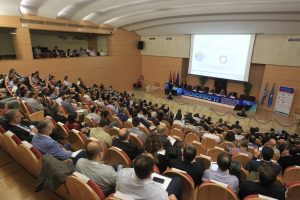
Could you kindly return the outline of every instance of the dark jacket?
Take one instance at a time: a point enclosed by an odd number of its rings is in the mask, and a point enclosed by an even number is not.
[[[280,157],[278,161],[277,160],[278,164],[282,167],[282,171],[283,173],[285,169],[290,166],[296,166],[294,165],[300,166],[300,155],[296,155],[294,156],[286,156]]]
[[[284,200],[285,198],[285,194],[286,190],[284,186],[282,186],[274,184],[268,187],[263,187],[259,182],[255,182],[247,181],[242,184],[240,189],[238,193],[238,195],[240,199],[244,199],[246,196],[254,194],[259,194],[273,198],[281,200]]]
[[[42,158],[42,168],[39,176],[37,181],[37,185],[35,191],[39,191],[43,189],[43,188],[47,188],[53,191],[60,187],[61,185],[65,183],[67,177],[72,174],[75,170],[75,166],[70,162],[64,162],[57,159],[51,155],[49,154],[45,154]]]
[[[257,172],[259,167],[263,164],[266,164],[271,166],[275,171],[277,176],[281,174],[281,166],[278,164],[274,163],[270,161],[268,162],[269,161],[259,160],[261,161],[253,160],[249,160],[251,161],[247,164],[246,169],[250,172]]]
[[[121,141],[119,138],[117,138],[113,140],[112,145],[113,146],[117,147],[121,149],[128,155],[131,160],[132,160],[141,152],[140,150],[134,143]]]
[[[195,162],[189,163],[185,162],[181,159],[173,159],[171,160],[170,161],[170,167],[173,167],[187,172],[193,179],[195,183],[195,185],[200,185],[202,182],[202,178],[204,170],[204,164],[202,160],[197,161]]]
[[[22,121],[21,126],[24,126],[24,129],[12,124],[8,123],[7,124],[5,128],[13,133],[22,141],[29,141],[27,142],[31,143],[33,137],[34,136],[29,133],[31,133],[30,128],[30,124],[26,123],[27,122],[23,122]],[[28,131],[26,129],[27,127]]]

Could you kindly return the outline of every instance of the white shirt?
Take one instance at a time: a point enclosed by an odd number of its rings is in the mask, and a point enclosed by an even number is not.
[[[117,178],[116,187],[116,191],[122,192],[123,193],[129,196],[135,200],[169,200],[168,195],[168,193],[158,184],[154,182],[151,178],[145,179],[139,179],[136,175],[133,168],[125,168],[120,171],[120,172]]]

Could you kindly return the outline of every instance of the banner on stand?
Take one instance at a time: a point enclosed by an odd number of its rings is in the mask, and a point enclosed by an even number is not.
[[[274,110],[276,112],[278,112],[284,114],[289,115],[290,110],[292,103],[293,98],[295,93],[295,90],[296,89],[287,87],[281,86],[280,85],[279,90],[277,96],[275,105]]]

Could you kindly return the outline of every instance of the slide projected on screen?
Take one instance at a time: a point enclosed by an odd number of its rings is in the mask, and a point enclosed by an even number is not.
[[[256,35],[250,34],[240,34],[238,35],[192,35],[191,40],[190,60],[189,67],[189,74],[201,75],[206,76],[226,79],[242,81],[248,81],[249,72],[254,41]]]

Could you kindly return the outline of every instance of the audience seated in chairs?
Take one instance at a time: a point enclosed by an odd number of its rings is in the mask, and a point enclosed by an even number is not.
[[[167,128],[165,126],[161,125],[157,126],[156,134],[157,133],[158,135],[160,139],[161,145],[162,143],[163,149],[165,149],[167,151],[173,146],[169,140],[168,137],[167,132]]]
[[[107,197],[110,193],[114,192],[116,182],[117,174],[117,173],[112,166],[107,165],[103,164],[101,160],[103,159],[104,151],[98,142],[94,141],[92,141],[87,144],[86,149],[87,159],[85,158],[80,158],[77,162],[76,166],[76,170],[82,174],[83,174],[95,181],[97,184],[102,190]]]
[[[222,142],[221,141],[220,137],[217,135],[216,136],[216,132],[214,128],[210,128],[208,133],[206,133],[202,135],[202,139],[209,138],[213,139],[214,140],[218,143]]]
[[[237,143],[237,147],[235,148],[230,148],[230,154],[233,156],[238,154],[241,153],[246,155],[250,158],[252,158],[253,154],[248,151],[248,142],[247,140],[243,140]]]
[[[178,141],[175,142],[168,137],[168,131],[172,125],[181,130],[183,134],[191,132],[198,136],[205,135],[209,138],[204,137],[201,143],[209,149],[215,146],[218,141],[223,139],[226,134],[225,140],[232,142],[232,148],[237,140],[243,143],[246,138],[250,141],[248,150],[252,153],[248,153],[246,144],[240,146],[236,149],[231,149],[231,154],[242,153],[247,153],[249,156],[254,155],[253,159],[246,168],[257,175],[256,180],[258,179],[259,166],[263,165],[267,165],[280,173],[280,167],[271,162],[273,155],[271,150],[281,152],[281,157],[279,161],[283,169],[291,165],[297,164],[299,160],[297,156],[298,149],[293,148],[294,143],[285,131],[277,133],[273,130],[267,133],[262,133],[256,128],[250,129],[250,134],[246,135],[242,133],[242,127],[236,122],[232,127],[228,126],[228,122],[222,121],[214,122],[203,113],[195,115],[189,112],[183,120],[179,111],[173,123],[174,116],[171,110],[165,105],[160,106],[144,100],[139,100],[125,92],[121,93],[114,91],[111,87],[107,89],[93,85],[90,92],[81,88],[78,92],[82,92],[81,96],[67,86],[64,86],[56,81],[54,77],[50,75],[52,82],[49,81],[49,89],[41,85],[31,88],[24,78],[12,71],[10,82],[18,96],[23,97],[25,92],[29,89],[32,92],[38,93],[44,90],[43,94],[47,96],[46,101],[47,106],[56,104],[55,100],[59,103],[63,103],[62,94],[67,99],[64,108],[71,106],[72,110],[64,113],[66,117],[70,113],[75,113],[77,106],[88,104],[90,106],[94,100],[97,105],[97,109],[102,109],[102,114],[100,124],[100,128],[91,129],[90,135],[96,139],[106,144],[107,148],[112,145],[112,138],[119,136],[117,140],[123,147],[118,146],[130,155],[125,149],[129,146],[130,142],[127,143],[128,137],[126,137],[128,132],[122,129],[107,129],[108,125],[115,126],[117,122],[119,128],[135,126],[129,131],[135,133],[134,129],[140,126],[134,124],[138,113],[139,120],[143,125],[143,131],[149,135],[145,140],[145,151],[152,154],[155,163],[162,173],[169,166],[185,170],[194,178],[197,185],[202,180],[199,172],[200,179],[194,177],[192,168],[195,163],[191,162],[193,149],[187,146],[182,161],[182,142]],[[234,160],[229,167],[225,167],[219,160],[219,169],[215,172],[205,171],[203,179],[208,176],[221,182],[228,183],[230,187],[236,190],[238,183],[234,177],[238,177],[238,179],[246,180],[247,174],[240,164],[234,167]],[[54,149],[58,152],[53,153],[62,160],[64,160],[59,153],[69,153],[69,151],[65,150],[55,141],[48,137],[51,131],[49,127],[45,128],[41,125],[40,132],[34,138],[33,144],[37,146],[44,153]],[[21,138],[23,136],[30,141],[35,129],[29,126],[31,124],[24,124],[19,118],[20,124],[6,123],[11,126],[16,124],[19,131],[12,131]],[[53,118],[57,121],[65,122],[66,118],[59,114],[59,110],[54,110]],[[262,153],[263,161],[256,160],[259,153],[254,151],[259,145],[264,147]],[[0,104],[0,121],[2,116],[10,112]],[[152,125],[157,125],[157,133],[152,133],[147,129]],[[35,86],[42,80],[35,75],[32,78]],[[139,148],[137,153],[129,148],[133,155],[131,159],[141,152]],[[228,146],[230,142],[220,144],[223,148]],[[168,128],[158,125],[165,123]],[[127,125],[119,121],[129,121]],[[127,119],[130,114],[134,119]],[[242,162],[243,167],[247,165],[246,162]],[[9,89],[12,96],[16,95]],[[186,154],[189,148],[191,154]],[[67,143],[69,142],[66,140],[60,142]],[[76,149],[80,149],[85,146],[83,145]],[[71,103],[75,100],[77,105]],[[93,162],[92,160],[86,159],[86,161]],[[208,130],[211,134],[205,134]],[[187,166],[192,166],[187,169],[184,168]],[[124,137],[124,141],[121,141],[122,136]],[[5,82],[5,86],[10,83]],[[126,105],[126,110],[122,110]],[[67,154],[66,158],[71,157]],[[69,149],[68,145],[64,146]],[[111,135],[106,132],[107,130]]]
[[[227,184],[236,192],[238,189],[239,185],[239,181],[237,177],[229,174],[229,169],[231,165],[231,156],[225,153],[222,153],[218,155],[217,160],[218,168],[215,172],[213,169],[209,169],[205,170],[203,176],[202,180],[205,181],[213,180],[221,182]]]
[[[204,164],[202,160],[194,161],[194,160],[196,156],[196,149],[193,145],[189,145],[185,147],[183,151],[183,158],[180,157],[176,159],[171,159],[170,162],[170,167],[173,167],[187,172],[193,179],[196,185],[200,185],[202,183],[202,179],[204,168]]]
[[[287,155],[279,157],[278,163],[282,168],[282,173],[288,167],[298,165],[296,166],[300,166],[300,155],[298,155],[299,151],[299,150],[296,145],[289,145],[286,151]]]
[[[63,115],[63,111],[61,110],[62,108],[57,104],[53,104],[55,105],[51,106],[52,110],[52,112],[51,116],[55,122],[62,122],[64,124],[66,123],[68,119]]]
[[[125,113],[125,107],[120,107],[118,111],[117,116],[122,122],[124,122],[128,120],[128,117]]]
[[[286,189],[284,186],[275,184],[277,173],[272,166],[264,163],[259,166],[258,170],[259,178],[259,182],[246,181],[246,182],[242,184],[240,189],[238,193],[240,199],[242,199],[249,195],[254,194],[259,194],[263,195],[280,200],[284,200],[285,199],[285,195]]]
[[[132,119],[132,123],[133,127],[128,129],[129,132],[134,134],[140,137],[143,141],[144,142],[146,141],[147,135],[142,131],[138,128],[140,124],[140,122],[139,118],[135,117]]]
[[[33,135],[35,135],[38,131],[31,123],[22,120],[23,116],[18,109],[10,109],[5,115],[5,117],[7,121],[6,128],[12,132],[17,136],[18,136],[20,140],[24,141],[24,140],[30,143],[32,141]]]
[[[65,148],[70,148],[67,144],[64,149],[63,147],[56,141],[54,140],[49,136],[52,134],[53,128],[53,124],[49,119],[45,119],[38,124],[37,127],[40,131],[35,135],[34,136],[32,140],[32,145],[38,149],[41,153],[46,154],[50,154],[56,158],[60,160],[63,160],[72,159],[75,164],[79,158],[86,157],[86,153],[83,149],[79,154],[73,156],[73,152],[70,150],[66,150]]]
[[[110,135],[109,135],[107,131],[108,131],[109,121],[106,119],[101,119],[99,125],[99,127],[91,128],[90,131],[90,137],[92,137],[100,141],[105,144],[107,148],[111,147],[112,145],[112,139]]]
[[[71,113],[68,115],[67,122],[65,124],[69,129],[70,130],[74,129],[80,131],[81,129],[82,128],[80,123],[76,121],[76,113]]]
[[[168,200],[168,199],[172,200],[181,199],[182,193],[181,195],[182,182],[180,178],[173,178],[166,191],[160,186],[151,179],[151,175],[153,171],[154,166],[154,162],[153,158],[150,154],[144,153],[137,156],[133,164],[133,168],[125,168],[121,170],[117,178],[116,187],[116,191],[119,191],[125,194],[134,199],[143,199]]]
[[[32,113],[38,112],[39,111],[43,111],[44,109],[43,105],[39,102],[38,98],[35,94],[35,93],[31,91],[27,91],[24,96],[23,99],[30,107],[32,111]]]
[[[271,148],[273,147],[265,146],[262,149],[261,153],[262,155],[262,160],[256,160],[258,159],[254,157],[248,164],[246,168],[250,173],[253,172],[258,172],[258,170],[259,166],[263,164],[270,165],[274,170],[277,176],[281,174],[281,166],[276,163],[273,163],[271,159],[272,159],[274,154],[274,150]]]
[[[117,147],[121,149],[128,155],[131,160],[134,160],[136,156],[140,153],[142,152],[140,151],[142,150],[138,149],[137,145],[131,142],[130,139],[130,132],[125,128],[121,129],[120,128],[118,138],[115,138],[113,141],[112,146],[113,146]]]
[[[145,144],[145,151],[151,154],[154,158],[155,163],[159,169],[160,172],[162,173],[166,170],[169,165],[169,151],[164,150],[160,140],[160,138],[158,134],[152,134],[147,137]],[[176,152],[175,153],[176,155]]]
[[[96,123],[99,124],[101,119],[99,114],[97,113],[98,111],[97,112],[97,107],[93,105],[90,107],[90,111],[92,111],[86,116],[89,117]]]

